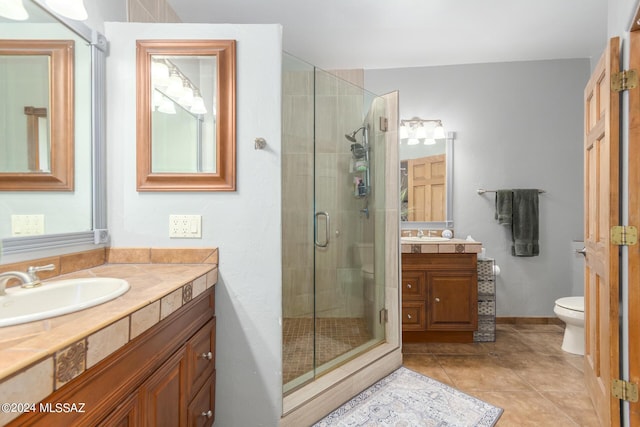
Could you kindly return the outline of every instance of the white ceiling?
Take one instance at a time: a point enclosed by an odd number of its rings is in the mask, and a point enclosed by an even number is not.
[[[235,23],[278,23],[283,25],[283,50],[324,69],[387,68],[475,63],[597,57],[606,44],[607,0],[167,0],[184,22]]]

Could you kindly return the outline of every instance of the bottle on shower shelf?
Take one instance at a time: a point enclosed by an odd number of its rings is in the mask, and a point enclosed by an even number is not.
[[[360,180],[359,184],[358,185],[358,195],[359,197],[363,197],[366,196],[367,190],[363,180]]]

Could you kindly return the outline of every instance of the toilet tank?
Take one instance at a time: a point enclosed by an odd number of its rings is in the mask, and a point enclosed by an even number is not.
[[[371,265],[373,264],[374,254],[374,250],[373,243],[355,243],[354,248],[354,260],[358,266]]]

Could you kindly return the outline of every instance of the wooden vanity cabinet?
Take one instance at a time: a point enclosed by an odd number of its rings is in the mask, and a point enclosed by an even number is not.
[[[43,402],[57,402],[84,403],[85,413],[28,413],[13,421],[10,426],[44,425],[48,426],[154,426],[209,426],[214,422],[215,380],[215,343],[214,288],[212,287],[165,319],[43,400]]]
[[[402,253],[402,319],[403,341],[408,342],[430,341],[437,342],[473,342],[473,333],[478,326],[477,261],[476,254],[448,254]]]

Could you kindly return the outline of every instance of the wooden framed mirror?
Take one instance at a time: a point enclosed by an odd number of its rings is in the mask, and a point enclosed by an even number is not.
[[[235,74],[235,40],[138,40],[137,48],[137,191],[236,191]]]
[[[0,139],[0,191],[74,191],[74,40],[16,40],[2,39],[0,43],[0,70],[7,84],[0,86],[0,98],[5,109]]]

